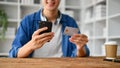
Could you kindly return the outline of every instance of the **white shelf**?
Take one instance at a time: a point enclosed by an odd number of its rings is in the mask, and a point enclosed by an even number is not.
[[[14,36],[7,36],[4,38],[9,39],[14,39],[16,37]]]
[[[10,54],[8,53],[0,53],[0,56],[8,56]]]
[[[5,39],[14,39],[16,37],[14,36],[5,36]],[[1,37],[1,36],[0,35],[0,37]]]
[[[66,8],[75,9],[80,10],[82,8],[79,6],[75,6],[67,5]]]
[[[93,19],[85,20],[85,22],[83,23],[87,24],[94,23],[95,19],[91,18]]]
[[[36,4],[22,4],[21,2],[20,6],[31,7],[40,7],[42,5]]]
[[[85,8],[87,9],[88,8],[94,7],[92,6],[96,4],[89,4],[84,7]]]
[[[96,3],[94,4],[98,4],[106,1],[107,0],[96,0]]]
[[[93,4],[93,0],[81,0],[81,5],[85,5],[80,7],[82,7],[82,9],[87,9],[91,7],[93,7],[94,3]]]
[[[0,5],[6,5],[17,6],[18,4],[19,3],[12,2],[0,1]]]
[[[102,36],[97,36],[93,39],[106,39],[106,37]]]
[[[65,6],[71,5],[72,6],[79,6],[80,8],[80,4],[81,0],[71,0],[67,1],[67,0],[63,2],[65,2]]]
[[[103,17],[99,19],[94,20],[97,22],[101,21],[106,20],[106,17]]]
[[[8,22],[18,22],[18,20],[16,19],[8,19]]]
[[[117,42],[120,47],[120,30],[119,32],[120,26],[120,7],[119,9],[120,4],[120,0],[97,0],[99,1],[95,0],[81,0],[82,2],[82,10],[81,8],[82,12],[81,10],[82,17],[81,15],[82,19],[81,21],[82,21],[81,27],[82,26],[81,28],[83,33],[85,33],[85,32],[89,34],[88,36],[92,37],[88,39],[90,40],[90,41],[88,45],[90,47],[91,55],[92,56],[102,56],[103,52],[102,54],[102,50],[101,45],[102,45],[107,41],[117,41]],[[98,5],[103,6],[104,6],[106,7],[98,8]],[[96,17],[100,15],[98,13],[102,14],[100,16],[100,18],[98,18]],[[98,9],[96,12],[96,6],[97,8]],[[101,11],[98,12],[98,11],[99,10]]]
[[[100,0],[96,2],[97,1],[93,0],[93,2],[93,3],[86,4],[85,8],[84,6],[85,9],[93,7],[98,4],[105,1],[106,0]],[[91,1],[92,1],[92,0],[91,0]]]
[[[89,40],[93,40],[95,38],[93,37],[88,37]]]
[[[120,13],[119,13],[109,16],[109,19],[112,18],[110,19],[114,18],[118,18],[119,17],[120,19]]]
[[[92,19],[85,21],[85,24],[91,24],[92,23],[101,21],[106,20],[106,17],[103,17],[99,19]]]
[[[120,36],[109,36],[109,39],[120,39]]]

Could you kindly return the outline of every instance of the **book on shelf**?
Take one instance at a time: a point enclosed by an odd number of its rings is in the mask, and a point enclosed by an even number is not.
[[[34,4],[34,0],[21,0],[21,3],[24,4]]]
[[[104,0],[96,0],[96,2],[102,2],[106,0]]]
[[[96,12],[95,16],[96,14],[96,19],[101,19],[101,18],[106,16],[106,5],[99,4],[101,5],[97,5],[95,8],[95,14]]]
[[[40,1],[42,0],[34,0],[34,2],[33,0],[34,4],[40,4]]]
[[[87,23],[93,21],[94,19],[94,14],[92,10],[93,9],[88,9],[90,10],[86,10],[85,19],[86,24]]]

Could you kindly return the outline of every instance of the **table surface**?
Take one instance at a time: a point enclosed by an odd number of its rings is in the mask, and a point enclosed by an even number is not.
[[[104,57],[83,57],[81,58],[0,58],[0,68],[120,68],[120,63],[118,63],[107,61],[103,61]]]

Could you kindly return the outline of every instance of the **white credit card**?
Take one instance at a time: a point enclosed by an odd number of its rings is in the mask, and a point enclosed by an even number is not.
[[[64,31],[64,34],[67,35],[72,36],[74,34],[78,34],[78,30],[79,32],[78,28],[69,27],[67,26]]]

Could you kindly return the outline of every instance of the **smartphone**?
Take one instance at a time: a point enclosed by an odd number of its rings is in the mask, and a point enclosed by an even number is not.
[[[42,32],[40,32],[40,34],[47,33],[52,31],[52,22],[44,21],[40,21],[39,24],[39,28],[48,27],[48,29]]]

